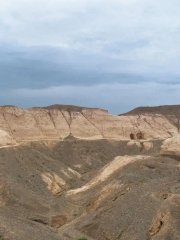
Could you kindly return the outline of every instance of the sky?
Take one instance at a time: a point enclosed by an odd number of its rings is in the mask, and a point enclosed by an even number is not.
[[[24,108],[35,106],[46,106],[54,104],[66,104],[89,107],[96,107],[106,109],[112,114],[124,113],[138,106],[150,106],[176,104],[180,104],[180,0],[174,0],[78,0],[0,0],[0,105],[17,105]]]

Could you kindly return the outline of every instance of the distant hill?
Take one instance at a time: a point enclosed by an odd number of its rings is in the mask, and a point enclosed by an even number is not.
[[[180,114],[180,105],[163,105],[164,106],[147,107],[149,106],[145,107],[139,107],[132,110],[126,113],[120,114],[119,115],[119,116],[126,115],[130,115],[147,114],[155,114],[170,115],[174,115],[176,116]]]

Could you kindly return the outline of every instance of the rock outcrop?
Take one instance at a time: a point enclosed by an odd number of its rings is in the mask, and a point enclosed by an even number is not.
[[[16,144],[15,140],[6,132],[2,130],[0,130],[0,147],[5,145],[9,146],[7,145],[12,145]]]
[[[165,155],[176,156],[180,157],[180,135],[178,135],[171,138],[167,139],[163,142],[163,143],[161,147],[161,153]]]
[[[11,106],[6,106],[0,107],[0,129],[6,136],[6,138],[1,138],[1,145],[7,145],[7,135],[9,139],[8,143],[13,144],[16,142],[44,140],[61,140],[70,135],[82,139],[116,139],[120,140],[137,139],[143,139],[147,140],[149,139],[168,138],[176,135],[179,130],[177,124],[174,124],[175,115],[171,114],[171,115],[158,114],[153,112],[145,113],[147,112],[134,112],[118,116],[111,115],[105,110],[90,108],[84,108],[72,106],[56,105],[55,105],[44,108],[32,108],[25,110],[19,107]]]

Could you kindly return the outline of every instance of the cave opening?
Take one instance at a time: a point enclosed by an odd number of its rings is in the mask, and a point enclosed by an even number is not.
[[[130,139],[133,140],[135,139],[135,136],[132,132],[130,135]]]

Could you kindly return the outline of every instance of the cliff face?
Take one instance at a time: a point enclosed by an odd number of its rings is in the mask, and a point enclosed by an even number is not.
[[[55,105],[44,108],[33,108],[26,110],[19,107],[11,106],[6,106],[0,107],[0,133],[1,139],[0,144],[1,146],[11,144],[19,143],[25,141],[50,140],[61,140],[70,135],[82,139],[117,139],[121,140],[138,139],[155,139],[172,137],[178,133],[178,126],[174,123],[176,119],[175,114],[167,115],[150,112],[135,113],[116,116],[109,114],[107,111],[99,109],[83,108],[71,106]]]

